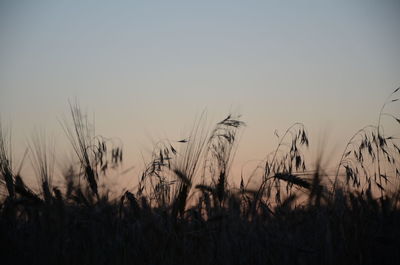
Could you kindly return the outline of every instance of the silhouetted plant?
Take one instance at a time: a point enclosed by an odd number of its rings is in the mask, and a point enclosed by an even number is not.
[[[385,101],[380,110],[378,120],[376,125],[367,125],[356,132],[350,139],[346,145],[341,157],[336,171],[335,180],[333,188],[335,189],[339,181],[339,172],[341,168],[345,168],[345,183],[359,189],[363,181],[369,191],[373,183],[380,191],[382,197],[385,190],[385,186],[389,181],[389,176],[388,171],[392,170],[395,174],[395,177],[400,177],[398,166],[400,154],[400,149],[398,143],[398,139],[394,136],[386,136],[382,124],[382,118],[386,116],[393,118],[395,122],[400,124],[400,119],[391,113],[384,112],[386,107],[390,104],[397,102],[398,98],[393,99],[397,94],[400,88],[396,88]]]
[[[227,180],[234,155],[237,139],[237,133],[240,127],[244,126],[244,122],[239,120],[240,116],[235,117],[229,114],[225,119],[218,123],[212,132],[208,141],[209,163],[208,169],[211,171],[211,179],[215,188],[217,198],[220,203],[222,203],[226,192]]]
[[[15,194],[14,187],[14,179],[12,171],[12,167],[11,146],[11,136],[10,134],[8,138],[6,133],[3,128],[1,122],[0,123],[0,170],[2,177],[1,181],[4,182],[8,193],[9,198],[14,198]]]
[[[90,124],[86,115],[81,110],[80,105],[76,102],[74,103],[70,103],[70,109],[72,121],[72,127],[65,118],[62,124],[64,130],[80,162],[80,175],[84,176],[93,194],[99,199],[98,186],[98,182],[99,172],[105,174],[109,164],[114,167],[123,161],[123,157],[122,144],[116,146],[112,140],[100,136],[96,136],[94,127]],[[111,156],[110,160],[107,156],[108,152],[107,145],[109,141],[112,143]]]
[[[293,184],[300,183],[299,181],[293,182],[295,180],[299,180],[299,177],[293,176],[297,172],[302,172],[306,170],[306,166],[304,158],[304,155],[300,149],[304,146],[309,147],[309,142],[306,130],[302,123],[295,123],[287,129],[281,137],[277,136],[279,138],[279,142],[274,152],[273,152],[268,155],[264,165],[263,172],[262,181],[256,196],[256,200],[261,200],[265,195],[268,201],[272,194],[272,189],[274,189],[276,203],[281,203],[281,182],[283,179],[286,183],[286,192],[289,193],[293,185]]]
[[[30,154],[32,165],[36,173],[38,181],[38,185],[41,189],[44,200],[48,203],[52,200],[52,193],[53,187],[52,183],[54,171],[54,155],[54,145],[51,143],[47,143],[44,133],[40,135],[37,131],[32,137],[30,148]]]
[[[41,191],[35,192],[24,183],[19,170],[13,171],[11,160],[11,142],[1,128],[0,133],[0,185],[5,196],[0,202],[0,251],[3,264],[240,264],[395,264],[400,258],[398,250],[400,234],[400,188],[395,186],[393,191],[386,189],[384,195],[377,199],[372,188],[358,190],[364,176],[368,176],[371,182],[381,185],[379,178],[389,186],[392,179],[398,178],[398,149],[394,137],[385,136],[380,119],[377,126],[365,127],[355,134],[347,145],[337,170],[344,168],[348,171],[347,180],[339,184],[339,174],[332,176],[325,174],[321,164],[322,152],[314,169],[306,171],[303,149],[310,143],[303,123],[293,124],[280,138],[276,149],[268,155],[261,167],[262,173],[255,171],[248,179],[259,177],[260,183],[255,190],[245,183],[246,175],[242,175],[239,188],[230,184],[229,171],[235,153],[239,130],[245,124],[236,116],[229,115],[211,130],[206,126],[204,114],[197,120],[187,138],[179,141],[162,140],[155,145],[149,162],[145,166],[136,190],[125,191],[119,196],[110,197],[106,186],[101,192],[98,183],[123,161],[122,144],[119,140],[97,136],[77,104],[71,105],[72,127],[65,120],[63,126],[79,160],[78,165],[71,163],[63,171],[65,187],[57,187],[52,178],[51,155],[44,137],[33,137],[31,144],[31,158],[41,184]],[[386,105],[397,101],[389,98],[380,113],[380,117],[397,117],[384,111]],[[384,161],[392,167],[393,171],[385,170]],[[329,182],[329,177],[336,177],[336,183]],[[79,183],[83,175],[87,183]],[[360,168],[366,171],[365,175],[360,174]]]

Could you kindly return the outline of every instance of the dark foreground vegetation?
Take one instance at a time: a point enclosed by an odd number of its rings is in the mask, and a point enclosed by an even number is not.
[[[173,142],[166,140],[156,143],[150,159],[139,177],[137,187],[116,197],[110,197],[107,188],[100,182],[123,161],[123,147],[118,141],[93,135],[93,131],[77,104],[71,105],[72,123],[66,120],[61,123],[75,152],[78,163],[72,165],[64,171],[65,186],[53,184],[53,160],[47,140],[37,134],[30,142],[28,155],[36,172],[39,188],[27,187],[18,167],[12,165],[11,144],[5,130],[0,129],[0,170],[2,199],[0,207],[0,251],[2,264],[400,264],[400,190],[398,186],[400,149],[396,137],[385,135],[383,123],[385,117],[400,123],[395,114],[386,112],[386,107],[397,103],[397,88],[385,102],[380,112],[377,124],[363,127],[350,139],[337,166],[336,173],[327,174],[318,161],[315,168],[309,169],[302,152],[310,144],[305,127],[297,122],[279,137],[277,148],[250,174],[241,176],[239,188],[231,184],[229,173],[240,129],[245,125],[238,116],[230,115],[209,130],[204,122],[204,115],[197,119],[188,138]]]

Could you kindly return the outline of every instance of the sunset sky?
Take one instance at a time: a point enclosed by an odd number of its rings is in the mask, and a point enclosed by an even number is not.
[[[315,153],[319,140],[326,139],[327,157],[335,160],[347,141],[356,130],[365,125],[376,122],[380,107],[388,95],[400,85],[400,1],[105,1],[0,1],[0,113],[3,124],[11,124],[16,154],[21,154],[34,128],[44,129],[60,146],[66,139],[57,120],[68,114],[68,100],[77,98],[83,108],[95,117],[97,132],[102,135],[121,138],[126,152],[126,168],[133,164],[139,169],[142,165],[141,156],[150,150],[152,141],[163,138],[178,140],[186,135],[196,115],[206,109],[210,122],[222,119],[231,111],[240,112],[246,125],[238,148],[236,174],[246,160],[262,159],[276,145],[275,128],[280,133],[295,122],[304,122],[311,136],[310,153]],[[385,120],[389,131],[399,134],[399,129]],[[391,108],[391,112],[400,113],[400,108]]]

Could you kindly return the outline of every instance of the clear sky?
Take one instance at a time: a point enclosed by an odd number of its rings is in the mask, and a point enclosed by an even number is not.
[[[140,151],[150,147],[151,140],[167,137],[173,139],[182,137],[196,115],[206,108],[211,119],[222,119],[231,110],[240,110],[247,125],[240,143],[237,159],[238,165],[250,159],[260,159],[276,145],[274,130],[282,131],[296,121],[303,122],[311,135],[312,149],[316,149],[318,140],[328,136],[329,144],[339,150],[344,147],[346,141],[359,127],[376,121],[380,106],[388,94],[400,85],[400,1],[348,1],[90,1],[0,1],[0,111],[3,122],[11,121],[17,150],[22,150],[34,127],[44,128],[55,137],[58,144],[65,141],[57,119],[68,112],[68,100],[77,97],[83,107],[95,115],[97,131],[106,136],[118,136],[123,140],[129,164],[137,164],[140,168]]]

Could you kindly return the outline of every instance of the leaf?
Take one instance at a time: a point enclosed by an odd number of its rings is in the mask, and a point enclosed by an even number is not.
[[[203,191],[213,192],[215,190],[211,187],[206,185],[199,184],[194,188],[199,189]]]
[[[375,182],[379,189],[381,189],[383,192],[385,190],[379,183]]]
[[[388,180],[386,175],[382,174],[380,174],[380,177],[384,178],[386,181]]]
[[[393,144],[393,146],[398,152],[400,155],[400,148],[395,144]]]
[[[170,145],[170,148],[174,155],[175,154],[178,152],[172,147],[174,146]]]
[[[302,160],[301,162],[301,157],[297,155],[295,158],[296,170],[298,170],[300,168],[301,164]]]
[[[190,180],[185,173],[180,170],[176,169],[175,168],[174,172],[179,179],[186,185],[191,185],[191,181]]]
[[[230,113],[225,119],[218,123],[218,124],[222,124],[229,120],[231,117]]]
[[[274,133],[277,138],[279,138],[278,131],[276,130],[275,129]]]

